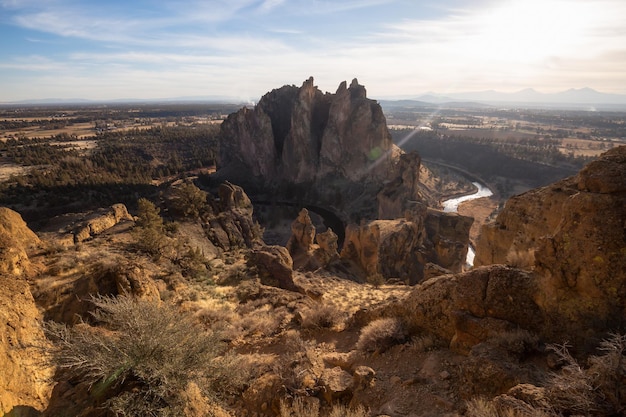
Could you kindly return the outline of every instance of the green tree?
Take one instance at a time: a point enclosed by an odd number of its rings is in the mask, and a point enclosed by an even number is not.
[[[207,194],[192,183],[190,182],[185,182],[174,190],[173,197],[171,201],[171,208],[177,213],[185,217],[196,218],[207,209]]]

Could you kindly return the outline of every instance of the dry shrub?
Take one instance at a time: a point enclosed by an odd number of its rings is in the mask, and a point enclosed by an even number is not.
[[[342,405],[334,405],[327,417],[367,417],[368,413],[366,409],[362,406],[358,405],[354,408],[349,408]]]
[[[190,317],[182,315],[177,309],[166,304],[120,296],[116,298],[110,297],[95,297],[91,300],[97,308],[93,315],[100,327],[81,324],[71,327],[50,322],[46,326],[46,333],[56,347],[53,353],[54,362],[59,370],[57,377],[61,380],[80,381],[88,387],[91,397],[89,401],[101,399],[102,405],[116,415],[133,416],[152,416],[181,415],[184,406],[183,395],[189,383],[202,381],[212,374],[222,372],[215,368],[220,365],[212,360],[222,353],[222,347],[216,335],[200,328]]]
[[[421,352],[426,352],[438,349],[439,348],[445,346],[445,343],[440,340],[435,336],[431,334],[424,334],[426,335],[415,336],[411,338],[410,347],[416,351]]]
[[[340,404],[333,405],[332,409],[327,413],[320,411],[319,401],[315,398],[307,398],[297,397],[292,401],[291,406],[286,400],[281,400],[280,405],[280,417],[367,417],[368,413],[364,407],[359,405],[354,408],[349,408]]]
[[[624,357],[626,350],[626,335],[611,334],[609,338],[600,343],[599,351],[603,354],[589,357],[590,368],[586,369],[582,368],[569,352],[567,345],[549,345],[549,349],[555,352],[563,366],[560,372],[552,375],[548,385],[548,397],[554,409],[564,414],[602,415],[613,415],[623,412],[626,408],[626,361]]]
[[[342,313],[334,303],[324,302],[305,309],[301,312],[302,319],[301,324],[302,328],[309,329],[332,328],[340,324],[342,320]]]
[[[537,409],[528,409],[520,410],[512,408],[501,408],[497,406],[492,402],[484,398],[480,397],[470,400],[467,404],[467,408],[466,415],[469,417],[557,417],[557,414],[554,414],[548,411]]]
[[[280,417],[319,417],[319,400],[314,402],[312,398],[295,397],[290,406],[285,400],[281,400],[280,405]]]
[[[396,344],[403,343],[407,337],[407,333],[400,319],[396,318],[381,318],[371,322],[362,329],[355,348],[361,351],[383,351]]]
[[[557,356],[562,366],[559,373],[553,373],[547,386],[547,394],[549,401],[556,410],[567,410],[569,414],[577,414],[588,415],[597,413],[597,400],[595,392],[595,388],[590,377],[571,355],[566,344],[558,345],[554,345],[549,345],[548,349],[553,351]]]
[[[523,329],[514,329],[516,330],[502,332],[493,337],[488,339],[488,343],[506,350],[508,353],[520,356],[538,351],[540,342],[539,337],[535,334]]]
[[[280,330],[282,324],[285,319],[287,312],[285,308],[277,308],[275,309],[271,306],[265,305],[241,316],[239,326],[243,329],[246,334],[251,335],[258,334],[268,336],[275,334]]]
[[[589,361],[590,365],[588,372],[593,378],[594,385],[598,387],[599,393],[607,406],[613,411],[617,412],[626,410],[626,335],[611,334],[608,339],[600,343],[599,351],[603,354],[596,356],[592,356]]]

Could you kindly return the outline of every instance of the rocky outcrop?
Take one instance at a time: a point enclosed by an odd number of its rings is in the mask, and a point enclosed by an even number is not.
[[[428,209],[426,217],[424,221],[428,247],[427,254],[428,261],[445,268],[453,272],[458,272],[462,271],[465,265],[469,242],[469,231],[474,220],[473,218],[460,215],[456,213],[446,213],[438,210]]]
[[[285,86],[267,93],[252,110],[245,108],[231,115],[222,123],[220,139],[220,154],[217,172],[212,176],[219,181],[230,180],[244,186],[248,192],[271,194],[273,199],[308,201],[324,207],[332,207],[344,216],[375,218],[376,214],[375,197],[390,172],[401,151],[393,144],[380,104],[366,97],[365,88],[354,79],[349,87],[344,81],[334,94],[321,92],[314,84],[313,78],[308,78],[301,87]]]
[[[30,230],[22,218],[19,213],[4,207],[0,207],[0,277],[4,274],[14,275],[18,276],[29,272],[31,268],[31,264],[28,257],[28,251],[41,244],[40,240],[36,234]]]
[[[423,202],[420,191],[420,176],[421,158],[417,153],[412,152],[407,154],[401,154],[396,165],[395,164],[393,173],[388,177],[392,179],[385,184],[383,188],[377,195],[378,207],[378,219],[395,219],[405,216],[405,211],[417,202]]]
[[[76,226],[74,232],[74,242],[79,243],[98,235],[118,224],[123,221],[133,221],[133,217],[129,214],[125,205],[120,203],[113,205],[107,209],[104,209],[94,213],[91,213]]]
[[[265,181],[283,182],[296,184],[316,182],[326,177],[341,178],[356,182],[368,178],[384,178],[391,167],[392,140],[380,105],[366,97],[365,88],[354,79],[350,86],[342,82],[335,94],[323,93],[315,86],[312,76],[299,88],[295,86],[285,86],[264,95],[253,110],[245,108],[229,116],[222,125],[219,165],[220,170],[225,169],[231,174],[256,177]]]
[[[350,261],[358,266],[368,277],[380,273],[385,279],[396,278],[409,283],[415,284],[443,269],[447,272],[461,272],[464,266],[469,242],[469,229],[474,219],[452,213],[444,213],[438,210],[428,209],[423,204],[414,202],[413,206],[405,211],[407,218],[392,220],[377,220],[360,225],[350,224],[346,229],[346,238],[341,254],[342,259]]]
[[[547,316],[552,339],[571,338],[575,335],[578,341],[589,340],[603,332],[619,328],[625,324],[626,289],[626,147],[622,146],[609,151],[587,166],[577,175],[540,189],[533,190],[509,200],[495,222],[484,227],[477,245],[476,263],[508,262],[521,256],[526,267],[534,268],[538,276],[537,304]]]
[[[264,246],[250,251],[247,263],[249,267],[255,268],[262,284],[292,291],[302,291],[294,282],[293,277],[293,265],[291,257],[288,252],[284,247],[275,245],[276,246]]]
[[[338,250],[338,236],[329,228],[323,233],[316,234],[316,229],[310,217],[307,209],[303,208],[296,219],[291,226],[292,234],[288,242],[286,247],[292,257],[294,265],[294,269],[313,270],[327,266],[339,257]]]
[[[215,246],[225,250],[229,250],[244,247],[252,247],[258,244],[262,243],[260,229],[253,219],[253,206],[248,196],[241,187],[226,181],[219,186],[218,191],[219,199],[215,200],[209,195],[212,208],[210,212],[201,216],[202,225],[208,238]]]
[[[465,352],[473,345],[506,331],[520,327],[541,334],[544,328],[544,317],[535,300],[538,288],[537,280],[531,273],[500,265],[473,269],[475,270],[455,275],[445,275],[433,278],[418,285],[412,290],[408,297],[400,302],[384,308],[382,312],[375,313],[374,317],[382,315],[401,317],[406,321],[406,325],[413,333],[430,332],[449,342],[452,348]]]
[[[50,346],[44,335],[41,325],[41,315],[36,306],[26,281],[15,277],[3,275],[0,279],[0,415],[37,415],[37,411],[41,411],[47,407],[49,397],[52,390],[51,379],[54,369],[46,364],[45,350]]]
[[[347,227],[345,240],[341,255],[341,259],[355,263],[365,277],[369,277],[379,274],[386,278],[396,278],[409,281],[422,276],[421,269],[424,262],[420,262],[420,249],[423,237],[416,223],[403,219],[395,220],[377,220],[361,225],[352,224]]]

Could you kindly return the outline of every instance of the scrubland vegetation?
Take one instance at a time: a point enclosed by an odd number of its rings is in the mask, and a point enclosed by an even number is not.
[[[223,213],[213,211],[217,203],[197,186],[211,182],[205,175],[216,165],[218,126],[197,121],[204,114],[192,106],[169,106],[167,114],[148,108],[136,112],[126,108],[90,116],[73,116],[74,123],[89,123],[95,135],[84,138],[61,132],[47,139],[18,134],[0,143],[0,161],[28,168],[25,174],[12,176],[0,186],[0,204],[15,208],[36,227],[58,214],[77,213],[123,201],[135,216],[135,221],[83,242],[50,243],[33,258],[39,271],[34,283],[34,298],[45,310],[45,333],[51,345],[43,347],[56,367],[55,388],[47,415],[90,416],[201,416],[360,417],[384,415],[464,415],[472,417],[563,416],[600,416],[624,414],[626,397],[626,336],[614,333],[589,352],[571,352],[566,344],[546,345],[537,334],[520,329],[501,331],[461,354],[438,335],[383,305],[404,303],[411,287],[386,283],[381,274],[371,274],[362,285],[344,278],[346,270],[293,271],[294,291],[263,284],[259,267],[251,261],[250,248],[230,235],[221,237],[229,248],[197,244],[208,239],[206,228],[225,221]],[[433,127],[442,130],[415,132],[404,149],[418,148],[423,157],[464,169],[498,186],[503,197],[514,191],[513,180],[529,188],[577,170],[586,159],[578,153],[563,153],[556,126],[547,130],[549,138],[477,138],[449,132],[455,123],[477,128],[484,120],[471,115],[460,117],[440,116]],[[67,129],[71,121],[45,119],[48,110],[35,109],[28,119],[6,118],[0,126],[6,129]],[[615,134],[620,120],[582,119],[593,136]],[[529,268],[535,259],[526,253],[512,253],[507,262],[514,267]],[[536,115],[531,122],[552,124],[556,116]],[[592,141],[576,130],[563,135]],[[566,124],[578,122],[566,115],[560,121]],[[396,139],[413,131],[395,130]],[[237,217],[231,227],[244,228]],[[88,141],[94,146],[80,147],[80,141]],[[46,230],[47,237],[61,232]]]

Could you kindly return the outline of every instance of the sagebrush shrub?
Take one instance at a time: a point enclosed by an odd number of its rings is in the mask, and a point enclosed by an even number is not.
[[[407,333],[400,319],[396,318],[383,318],[374,320],[368,324],[362,329],[356,345],[356,349],[363,351],[383,351],[396,344],[403,343],[407,337]]]
[[[64,380],[72,379],[83,382],[90,388],[91,400],[100,400],[105,408],[124,416],[160,416],[180,414],[184,406],[182,396],[188,384],[193,381],[203,381],[217,370],[211,370],[217,363],[214,359],[223,351],[217,335],[206,331],[170,305],[120,295],[119,297],[93,297],[92,302],[98,307],[92,314],[98,327],[84,323],[71,327],[51,322],[46,324],[46,333],[56,346],[53,357],[60,372],[57,377]]]
[[[329,302],[325,302],[305,309],[301,312],[302,318],[301,326],[306,329],[310,329],[331,328],[340,323],[343,314],[335,304]]]

